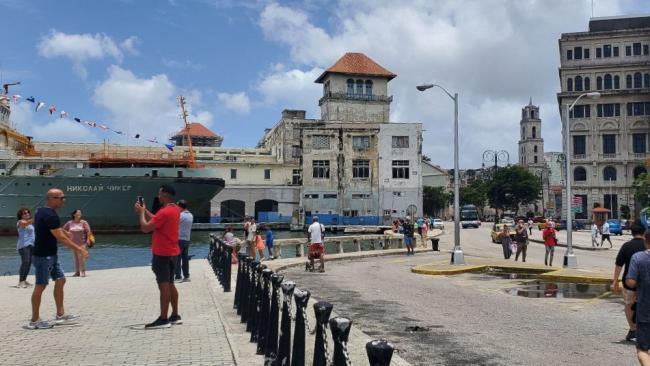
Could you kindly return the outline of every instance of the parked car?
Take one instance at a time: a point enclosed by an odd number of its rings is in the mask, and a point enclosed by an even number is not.
[[[533,222],[536,223],[546,223],[546,218],[542,216],[537,216],[533,218]]]
[[[514,226],[515,222],[513,218],[509,217],[504,217],[500,220],[500,224],[501,223],[509,225]]]
[[[609,226],[610,233],[613,234],[618,235],[622,235],[622,227],[621,220],[615,219],[608,219],[607,222]]]
[[[443,230],[444,228],[444,224],[442,220],[437,218],[435,218],[434,220],[433,218],[432,226],[434,229],[438,229]]]
[[[545,219],[543,222],[539,222],[537,225],[539,231],[544,230],[542,229],[546,228],[546,223],[550,221],[550,222],[554,222],[554,228],[558,231],[560,227],[560,223],[549,219]]]
[[[572,223],[572,230],[580,230],[584,229],[584,225],[581,223],[575,220],[573,220]],[[558,228],[557,222],[556,225],[556,230],[565,230],[567,229],[567,225],[566,220],[561,220],[561,221]]]
[[[516,232],[514,228],[514,226],[506,224],[500,223],[501,224],[497,224],[493,225],[491,233],[491,238],[493,243],[501,243],[501,239],[497,235],[502,231],[504,226],[506,226],[510,235],[510,236],[514,241],[514,239]]]

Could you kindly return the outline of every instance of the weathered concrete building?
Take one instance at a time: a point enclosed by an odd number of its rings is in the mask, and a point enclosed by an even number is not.
[[[559,40],[561,90],[557,95],[560,113],[564,119],[566,105],[574,102],[580,94],[597,90],[601,95],[599,100],[581,99],[569,115],[569,125],[570,153],[572,157],[570,169],[574,196],[582,198],[582,213],[577,213],[574,217],[587,219],[594,204],[598,204],[612,210],[612,217],[619,218],[621,205],[627,205],[635,212],[633,183],[635,178],[647,171],[645,166],[648,150],[648,136],[650,128],[650,15],[598,18],[592,18],[589,23],[589,31],[563,34]]]

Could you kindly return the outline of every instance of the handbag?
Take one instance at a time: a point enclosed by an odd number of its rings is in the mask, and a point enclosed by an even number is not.
[[[88,245],[87,243],[88,248],[92,248],[95,244],[95,237],[92,233],[88,235]]]
[[[510,248],[511,252],[516,252],[517,250],[517,245],[515,243],[511,243],[513,244],[510,244]]]

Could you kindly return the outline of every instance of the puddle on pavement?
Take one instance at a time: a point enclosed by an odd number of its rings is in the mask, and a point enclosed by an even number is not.
[[[540,273],[522,272],[518,272],[495,268],[490,267],[485,270],[478,273],[486,278],[484,279],[489,279],[492,277],[497,277],[507,279],[533,279],[538,278]]]
[[[505,292],[511,295],[532,298],[560,298],[583,299],[589,299],[604,296],[610,296],[610,292],[611,288],[609,284],[578,283],[562,282],[548,282],[538,280],[523,282],[517,287],[506,289]]]

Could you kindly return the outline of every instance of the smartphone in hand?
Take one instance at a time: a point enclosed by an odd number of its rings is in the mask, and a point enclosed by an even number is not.
[[[137,201],[139,205],[144,207],[144,200],[142,196],[137,196]]]

